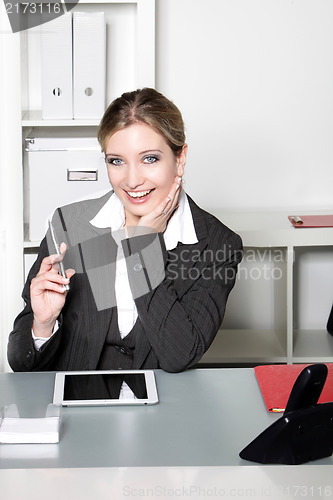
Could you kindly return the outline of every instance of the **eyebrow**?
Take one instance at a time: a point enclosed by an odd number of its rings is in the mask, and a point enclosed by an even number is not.
[[[163,154],[163,151],[162,151],[158,149],[147,149],[149,150],[145,150],[138,153],[138,155],[141,155],[149,153],[159,153]],[[111,153],[107,153],[106,151],[105,156],[107,156],[122,157],[122,155],[121,154]]]
[[[140,155],[148,153],[151,153],[158,152],[162,154],[164,153],[161,150],[157,149],[149,149],[144,151],[143,151],[138,154]]]

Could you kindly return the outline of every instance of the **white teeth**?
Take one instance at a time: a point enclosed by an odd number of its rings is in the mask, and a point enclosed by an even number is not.
[[[128,192],[127,190],[127,194],[132,197],[135,198],[139,198],[145,196],[151,192],[152,190],[151,188],[150,190],[138,192]]]

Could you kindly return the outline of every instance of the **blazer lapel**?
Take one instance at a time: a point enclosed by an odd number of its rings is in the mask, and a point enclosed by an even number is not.
[[[204,211],[200,208],[198,206],[191,198],[191,197],[187,195],[187,196],[192,214],[193,221],[197,237],[199,241],[205,238],[207,238],[208,232],[207,224],[203,213]]]

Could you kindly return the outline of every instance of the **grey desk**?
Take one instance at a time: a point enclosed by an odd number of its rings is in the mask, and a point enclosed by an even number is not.
[[[64,408],[60,443],[55,445],[0,445],[0,492],[4,491],[1,484],[8,488],[8,498],[18,498],[23,490],[25,499],[38,498],[37,491],[53,490],[56,499],[62,492],[65,498],[88,498],[95,494],[99,498],[119,498],[145,496],[152,498],[176,496],[196,498],[207,496],[223,496],[221,488],[228,488],[229,496],[233,485],[249,484],[249,488],[272,488],[272,484],[277,486],[272,498],[296,498],[298,491],[282,489],[304,485],[314,498],[325,497],[323,492],[316,496],[319,487],[326,487],[325,499],[333,495],[332,472],[332,457],[301,466],[261,466],[239,459],[238,452],[279,416],[267,413],[252,369],[197,369],[178,374],[155,371],[160,402],[155,406],[130,407]],[[52,401],[54,373],[13,373],[0,375],[0,404],[16,403],[22,416],[42,416],[48,403]],[[203,491],[178,490],[195,484]],[[256,489],[256,495],[263,498],[263,490]],[[71,495],[66,496],[67,488],[71,488]],[[156,490],[157,486],[163,487],[169,490]],[[245,496],[245,490],[237,496]],[[48,500],[54,498],[50,492]]]

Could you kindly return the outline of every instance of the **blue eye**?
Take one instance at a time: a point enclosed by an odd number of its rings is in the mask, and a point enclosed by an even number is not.
[[[160,159],[157,156],[153,155],[148,155],[143,158],[143,162],[148,164],[152,164],[158,161]]]
[[[124,161],[119,158],[109,157],[105,157],[105,162],[109,164],[117,167],[122,165]]]

